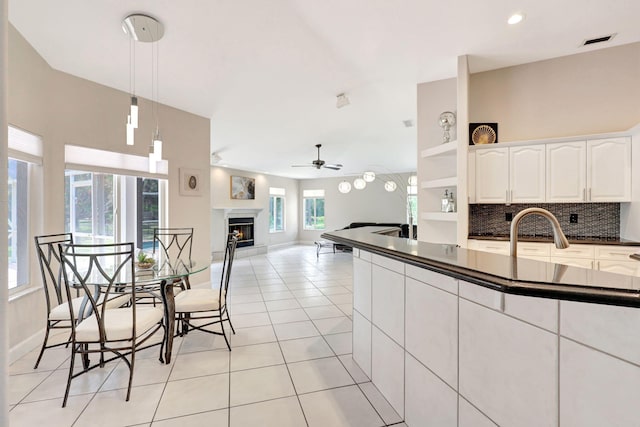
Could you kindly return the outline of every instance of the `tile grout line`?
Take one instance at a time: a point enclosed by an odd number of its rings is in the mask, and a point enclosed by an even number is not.
[[[296,398],[298,402],[299,407],[305,421],[306,426],[309,427],[309,423],[305,412],[301,402],[294,382],[283,351],[278,337],[272,322],[271,326],[276,337],[276,341],[287,370]],[[267,314],[271,322],[271,317],[269,313]],[[275,269],[271,263],[269,262],[271,266]],[[254,272],[255,274],[255,269]]]

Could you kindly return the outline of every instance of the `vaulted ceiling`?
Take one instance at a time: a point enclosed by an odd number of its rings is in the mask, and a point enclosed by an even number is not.
[[[159,43],[159,102],[212,119],[211,151],[219,153],[222,165],[298,178],[333,176],[358,173],[366,169],[401,172],[416,169],[416,127],[404,127],[403,120],[416,120],[416,87],[417,83],[455,77],[457,55],[471,54],[472,72],[476,72],[640,41],[640,0],[465,0],[446,2],[439,0],[180,0],[142,0],[134,2],[70,0],[9,0],[10,21],[54,69],[129,92],[129,38],[121,29],[121,20],[131,13],[145,13],[158,18],[165,26],[165,36]],[[136,93],[151,99],[151,49],[141,43],[136,50]],[[310,162],[316,157],[316,143],[323,143],[322,159],[346,166],[340,171],[293,168],[289,165]],[[610,42],[592,47],[579,47],[583,39],[618,33]],[[525,21],[510,27],[506,19],[517,10],[526,13]],[[336,94],[346,92],[352,104],[337,110]]]

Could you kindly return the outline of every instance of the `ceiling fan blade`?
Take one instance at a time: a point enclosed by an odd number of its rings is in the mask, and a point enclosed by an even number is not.
[[[326,168],[334,170],[339,170],[344,166],[340,164],[326,164],[325,163],[324,168]]]
[[[305,165],[291,165],[291,167],[314,167],[316,166],[312,164],[309,164]]]

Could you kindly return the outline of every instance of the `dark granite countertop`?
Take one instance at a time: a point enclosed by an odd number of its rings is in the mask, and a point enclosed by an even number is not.
[[[355,229],[341,230],[323,233],[322,238],[397,260],[409,264],[428,269],[489,288],[507,293],[549,298],[636,307],[640,307],[640,277],[631,276],[556,264],[460,248],[454,245],[436,244],[378,234],[388,232],[388,227],[364,227]]]
[[[570,244],[610,245],[633,246],[640,246],[640,242],[625,239],[615,238],[583,237],[572,237],[566,236]],[[478,240],[501,241],[509,241],[509,235],[492,235],[469,235],[468,239]],[[535,236],[519,236],[518,241],[523,242],[553,243],[553,237]]]

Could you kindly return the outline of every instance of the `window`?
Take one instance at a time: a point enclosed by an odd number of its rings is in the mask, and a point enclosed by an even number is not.
[[[153,246],[153,228],[162,226],[162,192],[164,180],[84,171],[66,170],[65,175],[65,231],[74,233],[74,241],[81,243],[111,243],[119,241],[136,241],[136,247],[148,250]]]
[[[303,222],[304,230],[321,230],[325,229],[325,209],[324,190],[304,190],[303,193]]]
[[[9,289],[24,285],[29,282],[28,265],[29,254],[28,253],[28,240],[29,230],[28,223],[29,215],[28,208],[29,186],[29,163],[10,158],[8,160],[8,285]]]
[[[147,157],[70,145],[65,145],[65,226],[67,232],[74,232],[74,241],[88,243],[136,242],[136,247],[149,251],[153,244],[153,228],[166,226],[167,161],[159,162],[157,173],[148,173],[149,165]]]
[[[417,176],[413,175],[414,176],[409,177],[407,189],[407,223],[412,224],[410,223],[417,224],[417,201]]]
[[[34,217],[40,218],[38,212],[41,211],[41,195],[39,182],[41,178],[42,150],[42,142],[39,137],[13,127],[8,128],[8,160],[7,167],[8,175],[7,202],[8,212],[8,262],[7,277],[8,289],[13,291],[30,283],[30,250],[31,235],[38,231],[37,227],[38,222]],[[34,229],[30,224],[34,221]]]
[[[136,220],[136,239],[137,247],[146,250],[151,250],[153,247],[153,240],[154,236],[153,229],[160,226],[160,182],[158,179],[146,178],[136,178],[137,201]]]
[[[285,199],[284,201],[285,189],[281,188],[276,188],[270,187],[269,222],[269,229],[270,233],[281,232],[285,230],[284,207]]]
[[[118,240],[116,236],[115,217],[115,175],[77,171],[65,171],[65,206],[66,232],[74,233],[74,242],[79,243],[92,243],[99,244],[113,243]]]

